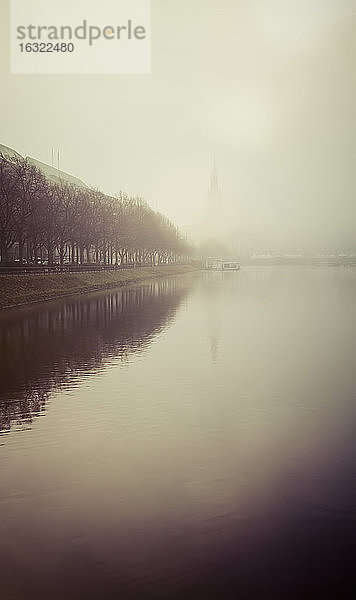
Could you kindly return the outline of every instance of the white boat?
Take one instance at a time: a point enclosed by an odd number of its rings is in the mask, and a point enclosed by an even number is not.
[[[236,259],[230,258],[225,259],[221,258],[213,257],[208,257],[206,264],[206,268],[210,270],[221,271],[235,271],[240,269],[240,264]]]

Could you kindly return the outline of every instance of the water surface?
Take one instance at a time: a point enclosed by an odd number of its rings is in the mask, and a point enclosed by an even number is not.
[[[199,273],[145,283],[138,286],[4,312],[0,320],[0,600],[167,598],[171,599],[355,598],[356,515],[355,444],[356,406],[356,270],[340,268],[270,268],[247,268],[231,273]]]

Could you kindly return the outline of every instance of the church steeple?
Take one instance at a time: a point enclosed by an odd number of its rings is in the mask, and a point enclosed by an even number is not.
[[[213,160],[213,164],[210,175],[210,180],[208,192],[208,205],[209,211],[216,211],[220,208],[221,192],[219,186],[218,178],[218,174],[215,162],[215,157]]]
[[[210,186],[209,191],[211,192],[218,193],[220,192],[218,184],[218,175],[216,167],[214,162],[210,177]]]

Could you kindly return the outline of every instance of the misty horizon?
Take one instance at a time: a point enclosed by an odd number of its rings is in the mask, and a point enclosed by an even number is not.
[[[201,216],[206,210],[210,171],[215,157],[221,191],[221,205],[217,208],[225,227],[222,237],[232,239],[240,253],[320,253],[355,252],[355,181],[353,159],[354,152],[356,91],[352,73],[356,44],[354,32],[356,2],[352,0],[338,5],[328,0],[296,3],[271,0],[262,6],[258,3],[229,2],[223,6],[216,0],[175,5],[156,0],[152,4],[152,71],[150,75],[82,75],[24,76],[7,74],[9,52],[7,48],[9,11],[5,3],[1,7],[3,46],[1,69],[5,93],[1,97],[2,114],[15,113],[17,121],[3,119],[0,142],[20,153],[50,165],[52,147],[60,149],[62,170],[111,195],[123,190],[130,195],[143,197],[153,209],[165,215],[194,241],[201,235]]]

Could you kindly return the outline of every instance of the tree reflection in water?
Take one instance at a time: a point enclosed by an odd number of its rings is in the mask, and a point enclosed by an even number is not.
[[[24,429],[31,424],[33,418],[45,410],[46,404],[52,392],[72,384],[76,378],[100,370],[112,359],[128,360],[131,354],[143,351],[151,342],[172,320],[188,289],[188,277],[157,280],[136,286],[79,298],[71,298],[52,303],[15,310],[3,314],[0,323],[0,343],[1,351],[0,374],[0,434],[15,425]]]

